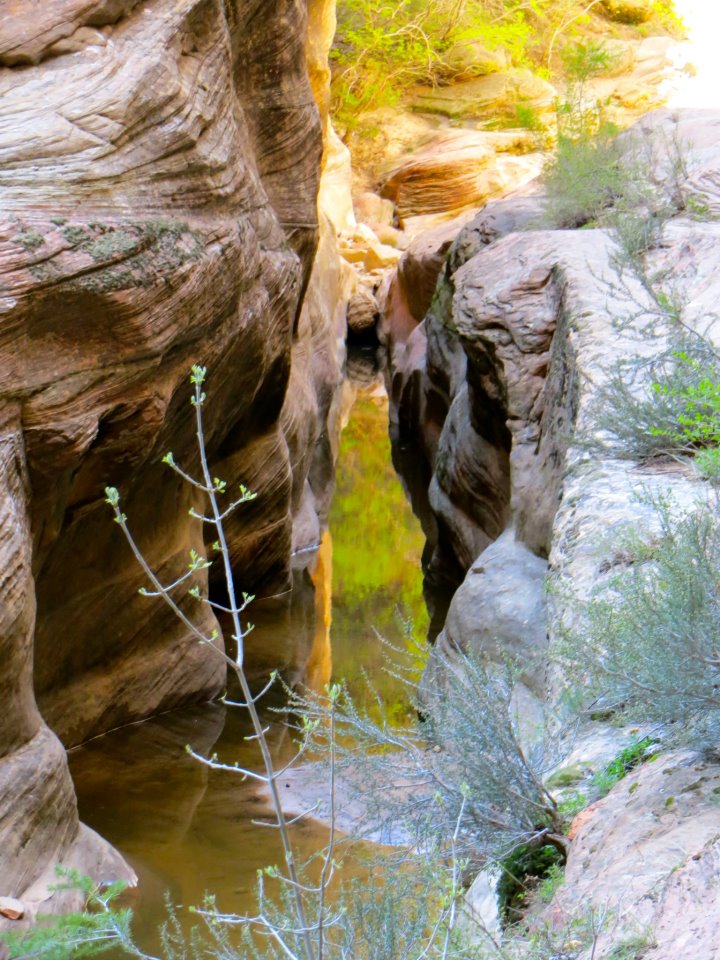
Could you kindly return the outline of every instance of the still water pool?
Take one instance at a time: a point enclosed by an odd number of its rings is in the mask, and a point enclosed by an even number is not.
[[[205,754],[217,753],[221,760],[259,768],[257,748],[243,739],[251,732],[244,714],[217,703],[190,707],[118,730],[72,750],[69,757],[82,820],[109,840],[130,861],[141,882],[134,902],[136,934],[143,945],[154,946],[157,927],[165,918],[164,896],[179,905],[199,904],[208,890],[216,895],[219,908],[225,911],[252,910],[256,870],[282,859],[278,833],[252,823],[269,815],[255,785],[226,772],[208,770],[185,753],[186,744]],[[404,642],[397,611],[415,622],[416,635],[424,637],[427,626],[420,563],[424,539],[392,466],[387,429],[387,400],[379,382],[360,388],[346,385],[352,404],[341,439],[329,528],[308,572],[301,575],[291,605],[268,610],[256,603],[253,613],[256,629],[251,636],[258,657],[291,666],[289,674],[319,690],[331,677],[345,679],[359,700],[368,695],[362,675],[365,671],[399,722],[408,709],[402,685],[383,672],[384,648],[375,631],[395,643]],[[326,842],[326,830],[321,823],[309,819],[292,827],[298,854],[308,856]],[[266,710],[270,741],[277,766],[293,755],[292,737],[277,716]]]

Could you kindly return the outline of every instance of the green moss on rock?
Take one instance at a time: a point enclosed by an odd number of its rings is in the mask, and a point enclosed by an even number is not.
[[[151,286],[165,275],[174,272],[186,263],[196,261],[203,255],[204,239],[201,233],[190,228],[186,222],[165,218],[155,218],[146,221],[115,224],[93,221],[85,225],[68,225],[63,230],[63,237],[79,252],[86,254],[103,267],[97,271],[75,278],[71,283],[81,289],[102,292]]]

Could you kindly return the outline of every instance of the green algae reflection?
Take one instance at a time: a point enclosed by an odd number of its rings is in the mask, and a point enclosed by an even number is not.
[[[370,705],[372,698],[361,675],[366,672],[386,705],[388,717],[400,722],[408,711],[406,688],[383,669],[387,653],[375,630],[391,643],[407,649],[407,663],[418,657],[409,647],[398,615],[413,622],[415,637],[425,637],[429,621],[422,594],[421,557],[424,541],[419,522],[414,516],[392,465],[388,433],[387,398],[376,388],[360,392],[353,406],[349,422],[341,437],[335,493],[329,519],[333,542],[333,608],[331,633],[335,677],[346,679],[355,700]]]

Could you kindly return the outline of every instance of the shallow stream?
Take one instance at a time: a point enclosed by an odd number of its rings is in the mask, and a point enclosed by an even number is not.
[[[270,812],[254,786],[235,774],[208,770],[186,754],[186,744],[207,755],[217,753],[221,760],[259,766],[256,748],[243,739],[251,731],[244,713],[217,703],[186,708],[112,732],[71,751],[70,764],[77,791],[81,819],[110,841],[129,861],[141,880],[134,905],[136,934],[143,945],[154,946],[157,927],[166,917],[165,894],[177,905],[200,904],[206,891],[216,895],[218,907],[225,911],[252,910],[257,868],[280,862],[282,854],[277,832],[252,823]],[[318,690],[331,678],[344,678],[361,700],[366,690],[362,675],[365,671],[399,721],[408,708],[402,686],[382,671],[384,650],[374,631],[399,644],[404,639],[396,611],[414,620],[417,635],[424,636],[427,627],[420,562],[424,539],[392,466],[387,424],[387,400],[379,382],[363,387],[345,386],[355,396],[341,440],[335,492],[328,530],[308,572],[299,576],[290,607],[263,610],[262,604],[254,605],[249,659],[294,665],[295,676]],[[309,855],[324,845],[327,831],[320,823],[308,819],[292,828],[299,853]],[[276,715],[266,710],[271,742],[277,764],[293,755],[293,741]]]

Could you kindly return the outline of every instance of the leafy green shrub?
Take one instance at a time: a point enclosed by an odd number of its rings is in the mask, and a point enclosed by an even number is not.
[[[457,0],[394,0],[339,0],[337,7],[337,33],[332,51],[334,110],[342,122],[349,123],[363,110],[394,103],[411,83],[434,83],[448,74],[449,65],[445,56],[459,44],[481,43],[490,51],[498,47],[508,51],[514,60],[521,61],[530,36],[530,28],[526,13],[507,2],[462,3]]]
[[[519,3],[515,0],[383,0],[338,0],[336,37],[331,54],[333,69],[333,112],[343,125],[354,126],[363,111],[397,102],[411,85],[443,83],[453,80],[453,52],[459,48],[476,46],[489,55],[481,60],[479,72],[487,72],[498,67],[492,62],[493,53],[499,51],[512,65],[535,66],[539,74],[548,75],[555,40],[572,32],[592,19],[591,9],[581,0],[535,0],[531,3]],[[599,60],[607,65],[608,55],[599,53],[600,45],[589,40],[587,61],[597,69]],[[462,73],[467,64],[458,67]]]
[[[536,847],[521,845],[500,861],[501,874],[497,885],[498,905],[502,919],[507,925],[516,922],[524,915],[528,893],[542,890],[541,897],[549,899],[562,881],[565,857],[556,846],[546,845]]]
[[[699,451],[694,458],[699,472],[707,478],[716,481],[720,478],[720,368],[720,360],[713,354],[714,366],[704,365],[685,351],[676,354],[678,364],[692,381],[681,386],[662,384],[654,384],[655,394],[674,401],[678,408],[676,441]]]
[[[635,738],[604,768],[594,775],[592,782],[598,796],[604,796],[621,780],[631,771],[654,756],[653,746],[658,742],[655,738],[647,736],[640,739]]]
[[[90,878],[79,874],[76,870],[65,870],[57,868],[59,882],[50,889],[77,889],[85,896],[84,910],[55,917],[38,916],[38,922],[31,929],[18,932],[0,933],[0,944],[7,943],[11,958],[33,958],[37,960],[64,960],[95,956],[117,946],[122,948],[132,942],[130,927],[132,914],[129,909],[119,907],[116,902],[127,886],[124,882],[117,882],[104,887],[97,884]]]
[[[558,862],[550,866],[538,886],[538,898],[543,903],[550,903],[558,890],[563,884],[565,880],[564,867]]]
[[[686,34],[686,28],[681,16],[677,12],[673,0],[653,0],[652,4],[653,16],[655,22],[674,36],[684,37]]]
[[[580,442],[620,458],[645,459],[656,456],[688,456],[699,446],[716,443],[720,437],[720,419],[712,402],[720,402],[720,396],[713,392],[713,384],[720,383],[720,361],[709,344],[699,338],[683,337],[648,361],[621,360],[616,363],[606,384],[599,388],[592,407],[589,437],[580,437]]]

